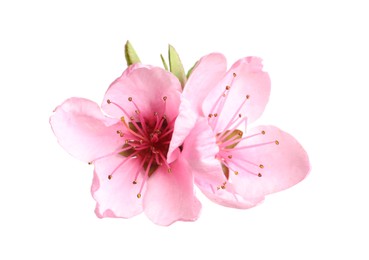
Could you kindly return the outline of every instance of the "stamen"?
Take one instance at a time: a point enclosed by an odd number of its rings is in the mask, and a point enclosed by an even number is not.
[[[223,130],[223,131],[228,130],[235,121],[234,121],[237,116],[239,115],[242,108],[245,104],[247,100],[248,100],[250,96],[248,95],[246,95],[246,97],[239,107],[238,108],[237,110],[229,121],[229,122]]]
[[[167,161],[167,160],[161,152],[157,153],[159,154],[162,159],[162,160],[166,166],[168,170],[169,173],[173,172],[172,171]]]
[[[127,148],[123,148],[108,154],[98,157],[93,160],[92,160],[89,162],[87,163],[90,165],[97,161],[98,160],[109,157],[113,155],[115,155],[131,149],[131,147],[125,147]]]
[[[113,176],[114,173],[125,163],[129,160],[132,159],[134,159],[134,157],[128,157],[125,159],[115,167],[113,171],[108,175],[108,179],[111,180]],[[137,152],[136,153],[137,155]]]
[[[113,104],[114,105],[122,111],[124,115],[125,114],[128,118],[129,116],[127,115],[129,115],[125,109],[124,109],[118,104],[114,102],[109,99],[107,99],[107,103],[109,104]]]
[[[138,168],[135,175],[134,181],[131,183],[136,184],[137,184],[137,180],[139,173],[140,173],[143,166],[147,158],[147,154],[144,159],[143,159],[138,167]]]
[[[259,174],[261,173],[256,173],[245,168],[236,162],[234,161],[232,161],[232,164],[242,170],[246,172],[255,176],[259,176],[260,178]],[[224,161],[223,163],[230,169],[234,172],[236,173],[237,172],[236,176],[237,174],[238,176],[239,171],[236,171],[228,162]]]
[[[275,143],[277,145],[280,143],[277,141],[272,141],[270,142],[260,143],[258,144],[245,146],[241,147],[236,147],[232,149],[234,150],[239,150],[252,148],[266,145]]]
[[[145,184],[149,174],[150,168],[152,164],[153,160],[153,158],[150,158],[150,159],[147,166],[145,173],[144,178],[141,184],[141,186],[137,195],[137,198],[141,198],[141,193],[144,186],[144,184]]]

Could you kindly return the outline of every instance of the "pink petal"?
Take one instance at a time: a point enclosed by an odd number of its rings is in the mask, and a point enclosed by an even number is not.
[[[233,160],[244,167],[253,172],[262,174],[262,177],[258,177],[249,173],[245,172],[240,169],[238,176],[232,175],[232,181],[236,191],[245,199],[250,201],[261,200],[265,195],[286,189],[296,184],[305,178],[310,170],[310,164],[307,154],[301,145],[290,135],[273,126],[260,126],[250,130],[246,135],[251,135],[265,131],[266,135],[259,135],[251,138],[239,143],[231,153],[233,157],[231,161]],[[264,143],[270,141],[274,142],[276,139],[279,143],[279,146],[274,143],[251,148],[236,150],[241,147]],[[249,162],[259,165],[264,165],[262,169],[256,166],[251,165]]]
[[[183,97],[189,100],[193,109],[199,114],[201,114],[201,106],[203,101],[208,94],[218,83],[224,76],[226,71],[226,59],[222,54],[218,53],[212,53],[208,55],[203,57],[198,61],[189,78],[183,91]]]
[[[183,145],[183,150],[182,152],[183,156],[188,162],[192,169],[194,173],[195,178],[197,182],[209,182],[216,183],[215,187],[221,185],[226,179],[222,172],[221,165],[215,157],[219,150],[219,148],[211,128],[208,124],[205,118],[201,117],[196,123],[196,125],[193,129],[190,134],[185,141]]]
[[[201,209],[201,205],[195,196],[193,184],[193,177],[186,162],[180,158],[172,164],[172,172],[168,173],[164,167],[159,168],[148,180],[146,193],[143,197],[143,205],[145,214],[156,224],[165,226],[169,225],[178,220],[187,221],[193,221],[197,219]]]
[[[50,118],[50,124],[59,143],[67,152],[79,159],[87,162],[115,150],[123,140],[115,133],[119,128],[119,123],[115,120],[103,116],[101,110],[97,104],[89,100],[81,98],[70,98],[55,109],[55,113]]]
[[[263,112],[268,101],[270,92],[270,80],[268,74],[262,71],[261,59],[254,57],[248,57],[239,60],[230,69],[227,74],[213,90],[212,90],[204,101],[203,107],[204,115],[206,116],[211,113],[218,113],[219,117],[216,132],[221,132],[235,113],[245,99],[248,94],[249,98],[240,112],[243,116],[247,116],[249,124],[250,123],[256,120]],[[227,99],[221,110],[211,111],[215,103],[225,90],[226,86],[231,86]],[[235,78],[232,73],[237,73]]]
[[[254,206],[257,202],[246,201],[240,196],[230,192],[232,187],[227,185],[227,190],[219,189],[227,180],[222,170],[221,164],[215,157],[219,150],[218,146],[211,128],[208,124],[206,118],[200,118],[196,124],[196,126],[186,140],[183,147],[183,155],[190,165],[195,177],[196,184],[207,197],[214,202],[224,206],[239,208],[248,208]]]
[[[95,162],[95,169],[91,192],[97,203],[95,212],[97,216],[101,218],[106,217],[115,217],[130,218],[142,212],[142,200],[137,198],[137,194],[139,193],[140,185],[142,178],[140,174],[137,180],[137,184],[133,184],[139,165],[134,158],[126,162],[117,169],[113,174],[111,180],[107,177],[127,158],[120,155],[115,155],[99,160]],[[144,195],[145,190],[141,193]]]
[[[193,110],[191,105],[187,99],[182,99],[182,101],[179,109],[179,113],[174,126],[174,130],[168,152],[167,158],[169,164],[179,157],[178,151],[178,147],[182,145],[184,141],[194,126],[198,117],[198,116]]]
[[[133,103],[128,100],[131,97],[136,104],[141,114],[145,117],[152,117],[154,112],[163,113],[163,106],[164,102],[163,97],[167,97],[166,104],[166,109],[165,113],[168,117],[169,121],[177,116],[180,100],[181,85],[176,77],[169,72],[157,67],[144,66],[144,67],[135,68],[128,73],[125,73],[119,78],[114,81],[106,92],[102,106],[103,110],[112,117],[119,118],[122,116],[129,116],[136,115],[135,111],[137,110]],[[121,106],[129,115],[125,115],[123,111],[113,104],[108,104],[107,99]]]
[[[178,117],[175,123],[172,139],[168,153],[168,162],[174,161],[176,157],[174,153],[180,145],[182,145],[184,141],[196,122],[198,116],[202,115],[202,102],[212,88],[217,85],[218,81],[223,77],[226,71],[226,61],[224,55],[217,53],[212,53],[200,59],[196,65],[184,88],[181,100]]]

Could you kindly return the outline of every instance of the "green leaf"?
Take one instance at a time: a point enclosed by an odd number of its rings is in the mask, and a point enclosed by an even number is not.
[[[170,71],[177,77],[181,84],[183,89],[186,82],[186,76],[184,68],[178,54],[174,48],[173,46],[169,45],[169,48],[168,53],[169,59]]]
[[[140,63],[141,62],[136,52],[133,47],[129,41],[127,41],[125,45],[125,56],[127,64],[127,66],[129,66],[136,63]]]
[[[165,59],[161,53],[160,55],[164,68],[166,68],[164,69],[168,71],[168,66],[165,60]]]
[[[198,61],[188,70],[186,77],[187,77],[187,80],[190,76],[192,72],[196,65],[197,65]]]

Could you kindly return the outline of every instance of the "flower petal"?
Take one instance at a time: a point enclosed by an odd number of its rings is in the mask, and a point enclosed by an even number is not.
[[[174,161],[176,157],[174,153],[179,146],[182,145],[185,139],[190,132],[196,122],[197,118],[202,115],[202,102],[212,88],[217,85],[218,81],[223,77],[226,71],[226,61],[224,55],[217,53],[212,53],[202,58],[198,61],[189,78],[183,91],[179,110],[179,114],[176,120],[172,137],[172,141],[168,153],[168,162]]]
[[[103,110],[112,117],[119,118],[122,116],[134,116],[137,109],[131,101],[127,100],[131,97],[136,104],[141,114],[145,117],[152,116],[154,112],[163,113],[164,103],[163,97],[167,96],[165,113],[169,121],[177,116],[180,100],[181,85],[176,77],[170,73],[158,67],[142,66],[129,71],[129,73],[123,73],[122,76],[114,81],[106,92],[102,106]],[[125,115],[123,111],[113,104],[108,104],[107,99],[121,106],[129,115]]]
[[[167,172],[164,167],[160,167],[148,180],[146,193],[143,197],[143,205],[145,214],[156,224],[165,226],[169,225],[178,220],[187,221],[193,221],[197,219],[201,209],[201,205],[197,198],[195,197],[193,183],[193,177],[186,162],[180,158],[171,165],[172,169],[171,173]]]
[[[224,206],[238,208],[248,208],[253,206],[259,202],[250,202],[245,200],[240,196],[232,192],[232,187],[228,185],[226,191],[220,188],[227,180],[223,172],[220,162],[215,157],[219,150],[216,140],[212,131],[205,118],[200,118],[197,122],[195,127],[186,140],[183,147],[183,156],[188,162],[194,174],[196,184],[207,197],[214,202]]]
[[[137,184],[133,184],[137,170],[140,165],[133,159],[128,160],[123,165],[119,165],[127,158],[120,155],[115,155],[96,161],[93,181],[91,191],[93,197],[97,203],[95,212],[97,216],[101,218],[106,217],[115,217],[130,218],[142,212],[142,200],[137,198],[137,194],[139,193],[140,185],[142,179],[142,175],[138,175]],[[107,177],[113,173],[111,180]],[[114,171],[118,166],[118,170]],[[143,190],[142,194],[144,194],[145,190]]]
[[[194,126],[198,117],[198,116],[193,110],[191,105],[187,99],[182,98],[182,101],[179,109],[179,113],[174,125],[174,130],[170,144],[167,156],[168,163],[170,163],[179,157],[178,151],[178,147],[180,147]]]
[[[183,91],[183,97],[189,100],[193,109],[200,115],[202,114],[201,106],[205,98],[208,94],[218,83],[224,76],[226,71],[226,59],[222,54],[218,53],[212,53],[208,55],[203,57],[198,61],[189,78]]]
[[[265,131],[265,135],[260,134],[239,143],[231,153],[233,157],[230,161],[230,165],[239,171],[238,176],[232,176],[232,182],[237,193],[241,195],[244,199],[252,201],[262,199],[265,195],[286,189],[296,184],[305,178],[310,170],[310,164],[307,154],[301,145],[290,135],[273,126],[260,126],[250,130],[248,134],[250,136]],[[241,168],[238,170],[238,165],[252,172],[261,173],[263,177],[259,177],[244,171]],[[270,141],[273,143],[259,146],[254,146],[259,144],[265,143]],[[236,150],[245,146],[253,146],[253,147]],[[237,165],[233,164],[232,161],[236,163]],[[278,144],[275,143],[276,139]]]
[[[225,76],[216,87],[214,87],[204,101],[203,107],[204,115],[217,113],[219,117],[215,131],[219,132],[223,131],[225,127],[244,101],[248,94],[249,98],[238,114],[239,113],[248,118],[248,123],[255,121],[263,112],[268,101],[270,93],[270,80],[268,74],[262,71],[262,66],[261,59],[256,57],[246,57],[236,62],[230,69]],[[214,105],[224,92],[227,85],[231,87],[224,105],[220,106],[220,109],[214,108]],[[236,76],[234,77],[233,72]]]
[[[119,129],[119,125],[117,121],[106,117],[102,114],[101,110],[96,103],[86,99],[80,98],[70,98],[55,109],[55,113],[50,118],[50,124],[59,143],[65,150],[78,159],[88,162],[102,155],[106,154],[115,150],[121,142],[121,138],[115,133]]]

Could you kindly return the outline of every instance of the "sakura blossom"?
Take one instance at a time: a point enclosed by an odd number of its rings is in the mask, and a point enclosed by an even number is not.
[[[262,202],[266,195],[286,189],[296,184],[305,178],[310,169],[308,156],[303,148],[294,137],[274,126],[267,125],[257,126],[249,129],[249,125],[260,117],[268,101],[270,93],[270,79],[268,74],[262,70],[261,58],[253,57],[240,58],[227,72],[225,59],[222,54],[214,53],[202,58],[196,65],[186,84],[182,97],[179,116],[174,128],[174,134],[177,138],[171,144],[170,151],[175,149],[181,144],[183,148],[183,155],[191,166],[195,179],[196,184],[205,195],[214,202],[225,206],[239,208],[250,208]]]
[[[174,123],[179,113],[180,97],[182,89],[179,80],[169,72],[157,67],[139,65],[131,65],[122,75],[111,84],[105,95],[101,109],[95,102],[82,98],[70,98],[56,108],[50,119],[50,123],[60,145],[73,156],[94,166],[94,172],[91,190],[93,198],[97,201],[95,212],[98,217],[129,218],[144,212],[154,223],[161,225],[169,225],[178,220],[187,221],[193,221],[197,219],[202,205],[194,195],[193,175],[187,162],[181,155],[179,148],[171,151],[172,161],[167,160],[168,150],[173,137]]]

